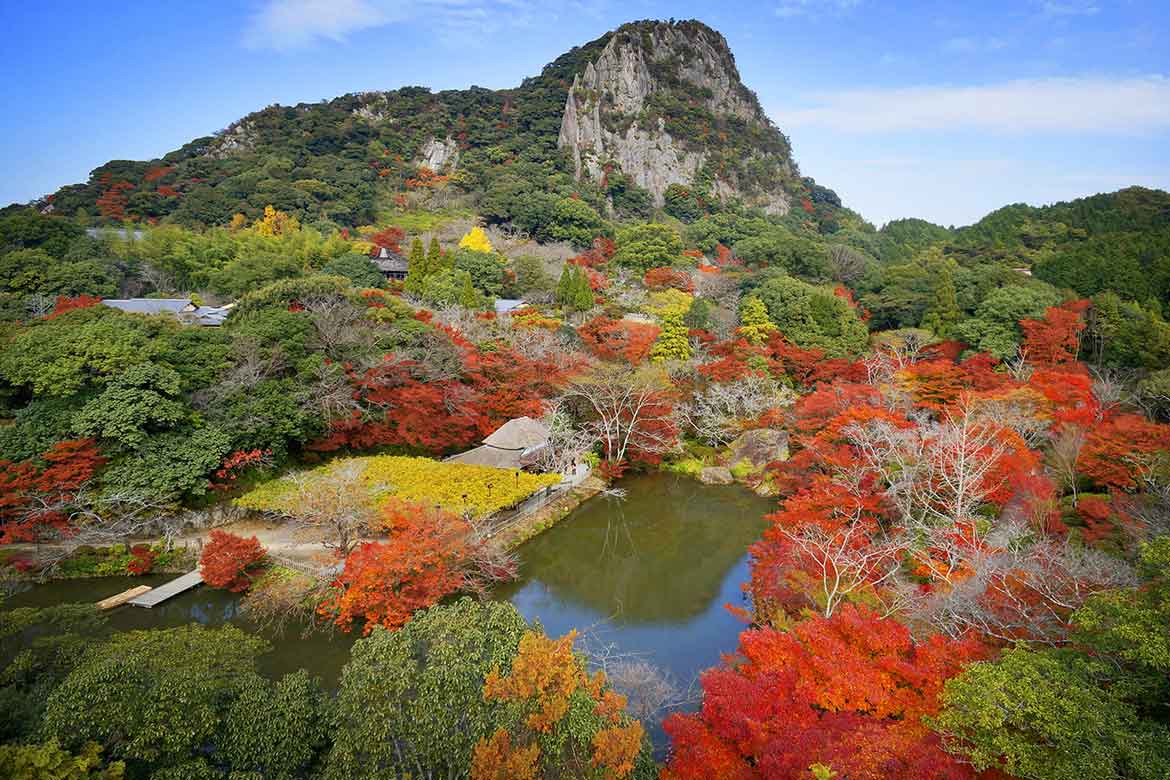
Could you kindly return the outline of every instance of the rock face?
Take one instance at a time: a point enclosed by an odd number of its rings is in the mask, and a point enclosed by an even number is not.
[[[448,172],[455,169],[458,163],[459,149],[457,142],[449,136],[441,141],[432,137],[422,146],[420,164],[438,173]]]
[[[758,429],[748,431],[731,443],[728,465],[733,469],[742,464],[749,466],[752,472],[757,472],[770,462],[787,460],[789,456],[789,433],[783,430]]]
[[[722,467],[704,467],[699,474],[699,481],[704,484],[713,485],[723,485],[735,483],[734,477],[729,469]]]
[[[557,146],[571,151],[578,179],[586,174],[599,181],[617,169],[651,193],[657,206],[662,206],[669,186],[695,187],[717,198],[739,197],[769,213],[787,213],[789,204],[781,183],[795,175],[786,140],[764,114],[755,95],[742,84],[731,53],[722,35],[699,23],[642,22],[616,30],[598,57],[575,76],[565,107]],[[749,134],[769,141],[763,148],[756,142],[746,159],[727,142],[738,130],[740,138]],[[757,175],[746,175],[753,168]]]

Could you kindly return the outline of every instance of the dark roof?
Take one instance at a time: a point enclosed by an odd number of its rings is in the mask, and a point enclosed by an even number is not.
[[[130,313],[157,314],[167,313],[176,314],[190,310],[194,310],[192,300],[188,298],[174,299],[134,298],[130,299],[107,299],[100,301],[104,305]]]
[[[408,262],[406,258],[383,247],[378,251],[380,252],[371,259],[381,272],[386,273],[396,272],[405,274],[408,270]]]

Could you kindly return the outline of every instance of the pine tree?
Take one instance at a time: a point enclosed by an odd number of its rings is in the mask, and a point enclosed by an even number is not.
[[[437,238],[432,235],[426,257],[426,267],[430,269],[430,273],[434,273],[444,268],[444,256]]]
[[[463,274],[462,286],[459,295],[459,303],[464,309],[475,310],[482,308],[483,302],[482,296],[475,288],[469,274]]]
[[[943,266],[932,269],[934,276],[933,299],[923,317],[922,324],[940,338],[948,338],[956,325],[962,317],[957,301],[957,295],[952,271],[949,267]]]
[[[555,295],[556,302],[563,307],[570,308],[573,296],[573,278],[576,266],[567,264],[563,269],[556,288]]]
[[[573,308],[579,311],[587,311],[593,307],[594,303],[594,298],[593,291],[586,273],[583,269],[577,267],[573,298]]]
[[[416,237],[412,243],[408,259],[408,269],[403,288],[410,293],[417,293],[422,287],[423,280],[431,274],[430,269],[423,252],[422,241]]]

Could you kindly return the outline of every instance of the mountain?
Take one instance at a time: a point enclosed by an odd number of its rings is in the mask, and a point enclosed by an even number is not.
[[[350,94],[323,102],[263,108],[211,136],[199,137],[156,161],[113,160],[94,170],[86,183],[66,186],[36,204],[46,211],[108,223],[130,220],[174,222],[190,226],[225,224],[238,212],[254,219],[269,204],[316,225],[350,227],[374,222],[385,210],[426,200],[429,207],[460,205],[473,208],[490,221],[511,222],[526,230],[538,229],[549,198],[579,198],[610,217],[646,217],[659,207],[689,209],[696,204],[737,201],[780,215],[798,200],[808,213],[827,218],[840,202],[832,192],[800,177],[786,137],[766,118],[756,97],[742,82],[724,36],[699,22],[633,22],[564,54],[516,88],[501,90],[478,88],[433,92],[423,87]]]

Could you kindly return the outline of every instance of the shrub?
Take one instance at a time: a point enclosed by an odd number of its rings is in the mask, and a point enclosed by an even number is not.
[[[241,592],[248,589],[254,579],[266,556],[266,552],[256,537],[245,538],[214,528],[210,534],[210,539],[204,550],[200,560],[200,571],[205,582],[212,587],[224,589],[234,592]]]

